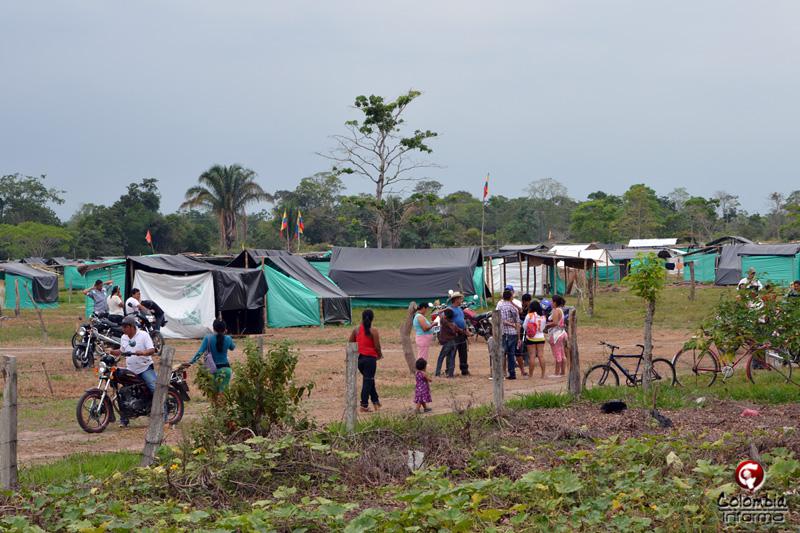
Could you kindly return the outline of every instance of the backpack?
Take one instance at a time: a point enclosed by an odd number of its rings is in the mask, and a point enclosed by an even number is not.
[[[528,316],[528,322],[525,333],[526,339],[533,340],[536,336],[539,330],[539,318],[532,318],[537,316],[533,313],[529,313]]]

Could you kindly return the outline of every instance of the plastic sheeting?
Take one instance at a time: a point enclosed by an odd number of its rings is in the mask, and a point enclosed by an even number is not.
[[[56,307],[58,303],[58,276],[52,273],[44,272],[23,264],[15,263],[0,264],[0,270],[5,272],[6,285],[5,296],[5,304],[7,308],[15,306],[16,300],[15,286],[19,284],[20,308],[34,308],[33,301],[40,307]]]
[[[695,281],[699,283],[714,283],[716,275],[716,261],[719,254],[695,254],[684,257],[683,277],[684,281],[691,281],[691,275],[688,263],[694,263],[695,277]]]
[[[788,286],[797,278],[797,264],[794,256],[742,256],[742,277],[751,268],[755,269],[757,278],[765,285],[768,284]]]
[[[264,273],[269,287],[267,302],[267,316],[268,326],[273,328],[320,325],[318,296],[298,281],[272,268],[267,266]]]
[[[324,319],[324,323],[343,323],[350,322],[351,318],[350,298],[347,294],[315,269],[303,257],[286,255],[269,257],[266,264],[270,267],[277,269],[285,275],[297,281],[322,301]],[[267,279],[270,292],[273,288]]]
[[[134,285],[141,290],[142,299],[155,301],[164,311],[167,323],[160,331],[165,338],[189,339],[197,339],[211,333],[215,316],[214,281],[211,272],[186,276],[178,276],[137,271],[134,280]]]
[[[330,278],[351,297],[362,299],[411,299],[437,297],[447,297],[449,290],[456,290],[460,287],[466,295],[476,294],[480,287],[476,288],[473,279],[475,267],[480,266],[482,260],[479,248],[414,249],[333,248],[330,265]]]

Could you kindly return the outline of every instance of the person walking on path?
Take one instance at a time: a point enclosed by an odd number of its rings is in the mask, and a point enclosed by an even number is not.
[[[424,302],[418,305],[417,311],[414,317],[413,322],[415,333],[415,340],[417,348],[417,356],[422,359],[427,360],[429,356],[429,348],[432,344],[434,340],[433,324],[427,319],[426,315],[429,308],[429,303]]]
[[[468,338],[466,330],[467,328],[464,313],[461,305],[464,299],[463,294],[459,292],[454,292],[450,297],[450,304],[449,308],[453,311],[453,321],[457,327],[461,329],[463,333],[459,334],[456,343],[456,348],[458,353],[460,369],[462,376],[470,376],[468,364]]]
[[[358,370],[362,375],[361,404],[360,408],[361,412],[370,412],[369,401],[371,400],[375,411],[378,411],[381,407],[375,381],[377,366],[377,361],[383,357],[381,348],[379,331],[371,325],[374,319],[374,312],[370,309],[365,309],[362,313],[362,323],[351,332],[349,341],[358,343]]]
[[[534,359],[538,359],[541,372],[541,378],[545,377],[544,345],[546,340],[544,334],[545,326],[547,321],[539,301],[533,300],[529,305],[528,312],[524,320],[522,329],[524,337],[524,347],[528,353],[529,371],[529,379],[533,376],[533,371]]]
[[[519,313],[518,308],[511,302],[513,294],[511,290],[505,289],[499,307],[501,321],[502,339],[502,344],[507,363],[508,380],[516,380],[515,361],[519,330]]]
[[[437,377],[441,375],[442,362],[446,362],[445,374],[447,378],[454,378],[456,345],[459,337],[465,334],[465,331],[457,326],[454,321],[454,314],[452,308],[446,308],[443,312],[440,323],[439,342],[442,346],[438,358],[435,373]]]
[[[427,405],[432,402],[430,387],[430,377],[426,374],[427,360],[419,357],[416,362],[416,377],[415,396],[416,412],[419,413],[423,412],[427,413],[433,410]]]
[[[565,375],[565,346],[567,338],[567,334],[565,330],[565,318],[563,308],[565,301],[563,297],[556,294],[553,298],[553,308],[547,326],[549,334],[549,341],[555,361],[556,373],[552,377],[560,377]]]
[[[212,323],[215,334],[205,336],[198,350],[188,364],[193,364],[199,360],[205,353],[210,352],[216,367],[215,371],[212,375],[214,382],[215,392],[219,394],[225,391],[228,387],[232,376],[232,372],[228,356],[229,351],[235,349],[235,344],[231,336],[226,335],[226,323],[222,320],[216,320]]]

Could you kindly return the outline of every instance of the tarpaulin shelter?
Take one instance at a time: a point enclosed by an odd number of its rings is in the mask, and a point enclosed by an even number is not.
[[[459,290],[465,294],[483,296],[485,291],[481,250],[477,247],[430,249],[388,249],[336,247],[332,251],[330,265],[330,278],[347,294],[351,297],[353,306],[403,307],[413,300],[420,301],[447,298],[449,290]]]
[[[347,323],[351,321],[351,312],[350,297],[330,280],[323,275],[301,256],[286,255],[272,256],[265,258],[264,274],[267,281],[267,316],[268,326],[273,328]]]
[[[269,257],[280,256],[291,256],[292,254],[285,250],[257,249],[245,249],[231,261],[226,265],[228,266],[240,268],[260,268],[262,264],[262,261]]]
[[[499,293],[508,285],[512,285],[518,294],[530,293],[537,295],[544,295],[546,274],[546,267],[542,266],[529,268],[526,261],[522,259],[522,252],[547,251],[548,247],[543,244],[518,244],[516,245],[505,245],[498,250],[484,253],[485,262],[491,265],[491,269],[485,268],[485,281],[490,293]]]
[[[595,260],[590,258],[580,258],[554,254],[547,252],[523,252],[522,254],[529,267],[534,267],[545,266],[547,270],[545,293],[554,294],[565,294],[568,287],[567,283],[570,278],[569,269],[580,271],[591,272],[595,266]],[[590,305],[593,307],[595,278],[591,278],[588,284],[588,293]],[[563,280],[558,271],[562,269],[564,273]]]
[[[715,280],[716,285],[736,285],[750,268],[755,269],[757,277],[764,283],[771,283],[781,285],[787,285],[796,279],[800,278],[800,244],[778,244],[772,245],[750,244],[736,244],[722,247]]]
[[[125,265],[125,261],[121,259],[113,259],[95,263],[88,263],[77,267],[76,271],[78,275],[82,277],[83,285],[84,289],[91,288],[97,280],[104,282],[111,279],[112,283],[108,291],[109,295],[113,286],[119,286],[123,295],[126,290]],[[94,310],[94,302],[91,298],[86,297],[85,311],[87,318]],[[65,282],[67,274],[65,269]],[[73,285],[73,289],[79,288]]]
[[[592,259],[596,268],[594,272],[586,272],[587,276],[592,275],[596,275],[598,281],[618,281],[620,269],[618,265],[614,264],[608,251],[593,243],[588,244],[557,244],[550,248],[549,252],[553,254],[578,258],[585,258]]]
[[[4,308],[15,308],[18,296],[20,309],[47,308],[53,308],[58,307],[58,276],[53,273],[42,271],[22,263],[2,263],[0,267],[0,275],[5,281],[5,293]]]
[[[684,269],[683,270],[683,277],[684,281],[691,281],[691,272],[688,266],[690,262],[694,264],[694,271],[695,281],[699,283],[714,283],[716,278],[717,259],[721,256],[712,249],[709,251],[690,253],[683,256]]]
[[[628,275],[632,266],[637,264],[637,257],[640,253],[646,255],[650,253],[654,253],[663,260],[668,261],[675,255],[670,249],[664,248],[623,248],[614,250],[607,250],[612,262],[619,266],[619,275],[620,279]]]
[[[125,296],[128,297],[132,288],[139,288],[142,292],[142,299],[154,300],[164,311],[169,323],[162,330],[165,337],[182,338],[198,338],[205,332],[210,332],[214,318],[221,316],[226,323],[230,332],[235,334],[262,333],[264,326],[264,301],[267,285],[260,269],[247,269],[221,266],[199,261],[180,255],[159,255],[155,256],[128,257],[125,263]]]

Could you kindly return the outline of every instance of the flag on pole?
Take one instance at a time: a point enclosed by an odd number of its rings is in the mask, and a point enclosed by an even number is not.
[[[489,174],[487,173],[483,191],[483,200],[484,204],[487,201],[489,192]]]
[[[304,225],[302,217],[302,215],[299,209],[298,210],[297,227],[297,231],[296,229],[298,240],[300,235],[304,234]]]
[[[146,233],[145,239],[148,244],[152,245],[152,236],[150,230],[148,229]]]
[[[284,209],[282,220],[280,228],[280,234],[282,235],[285,230],[288,230],[288,219],[286,209]]]

